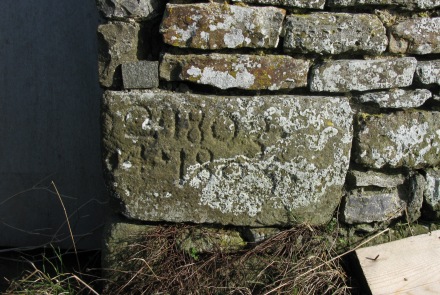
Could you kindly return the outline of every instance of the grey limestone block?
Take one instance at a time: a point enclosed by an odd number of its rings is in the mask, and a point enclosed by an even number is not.
[[[440,113],[418,110],[411,110],[407,111],[401,111],[389,114],[384,114],[372,115],[360,112],[357,116],[355,140],[354,141],[354,157],[355,161],[367,167],[377,168],[388,167],[396,168],[403,167],[415,169],[432,166],[436,166],[440,164],[440,157],[438,156],[440,151]]]
[[[425,177],[426,183],[424,191],[424,199],[427,205],[427,208],[430,216],[428,217],[440,218],[440,173],[437,169],[429,168],[431,169],[426,169],[425,173]]]
[[[373,186],[385,188],[394,188],[404,183],[405,179],[404,175],[400,174],[388,174],[380,172],[369,170],[368,171],[350,170],[346,178],[353,182],[354,186],[360,187]]]
[[[407,90],[401,89],[390,89],[392,90],[373,92],[367,93],[359,95],[356,100],[362,103],[370,103],[368,102],[376,103],[379,107],[384,108],[415,108],[420,106],[424,104],[428,99],[432,97],[432,93],[426,89]]]
[[[343,209],[343,219],[345,223],[352,224],[380,222],[396,218],[402,215],[406,206],[404,201],[399,198],[398,190],[396,188],[380,189],[376,190],[359,188],[348,192]]]
[[[233,2],[240,2],[257,4],[266,5],[282,6],[287,7],[308,8],[315,9],[323,9],[325,4],[325,0],[233,0]]]
[[[161,78],[170,81],[187,81],[199,84],[211,85],[221,89],[236,88],[251,90],[260,90],[267,89],[271,90],[288,89],[307,86],[307,76],[310,64],[309,60],[295,59],[289,56],[271,55],[258,56],[256,55],[238,55],[220,54],[198,55],[191,54],[187,55],[177,55],[165,54],[161,62],[160,71]]]
[[[125,89],[143,89],[154,88],[158,87],[159,83],[159,61],[139,61],[137,62],[130,62],[122,64],[122,70],[123,84]]]
[[[390,29],[389,51],[395,53],[420,54],[418,55],[440,53],[440,17],[434,18],[421,18],[409,19],[392,26]]]
[[[106,91],[104,98],[103,142],[108,184],[114,196],[122,202],[124,208],[123,215],[137,220],[229,224],[241,226],[260,226],[283,225],[305,222],[312,224],[323,224],[329,221],[342,196],[342,189],[349,163],[352,138],[352,112],[347,98],[339,97],[277,95],[271,96],[224,96],[184,94],[155,90],[133,91],[128,92]]]
[[[419,10],[420,9],[431,9],[440,6],[440,0],[328,0],[327,4],[331,7],[344,7],[364,5],[385,6],[396,6],[401,8],[410,10],[415,9]]]
[[[138,36],[140,28],[137,23],[115,21],[98,26],[99,52],[98,60],[99,72],[99,80],[102,86],[107,87],[114,86],[121,83],[121,76],[116,71],[123,63],[137,61],[138,59]]]
[[[96,0],[98,8],[102,13],[105,17],[118,19],[127,18],[145,19],[146,20],[159,16],[163,13],[163,9],[165,5],[165,1],[161,0]]]
[[[312,69],[312,74],[310,86],[311,91],[347,92],[352,90],[363,91],[370,90],[411,86],[417,63],[416,59],[412,57],[403,57],[405,58],[364,60],[340,60],[328,61]]]
[[[288,52],[331,54],[349,53],[368,54],[379,54],[385,51],[388,45],[388,41],[385,28],[377,16],[369,14],[327,13],[313,13],[311,14],[293,14],[286,17],[284,29],[284,50]]]
[[[282,24],[286,11],[283,9],[272,7],[246,7],[235,5],[212,3],[203,3],[199,4],[167,4],[165,13],[160,30],[166,43],[174,46],[186,48],[211,49],[234,48],[248,47],[251,48],[273,48],[278,45]]]
[[[440,59],[436,60],[426,61],[418,61],[416,71],[416,76],[422,84],[435,84],[440,85]]]

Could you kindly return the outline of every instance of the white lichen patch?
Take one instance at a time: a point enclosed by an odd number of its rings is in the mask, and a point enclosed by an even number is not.
[[[393,89],[389,91],[383,91],[367,93],[361,95],[356,99],[360,102],[365,103],[371,102],[376,103],[382,108],[411,108],[418,107],[424,104],[432,95],[430,91],[425,89],[410,90],[398,89]]]
[[[191,67],[187,72],[192,78],[196,78],[198,83],[212,85],[217,87],[221,89],[226,89],[236,87],[241,87],[248,88],[254,84],[255,76],[248,72],[246,68],[242,67],[237,67],[237,71],[235,77],[226,71],[218,71],[210,67],[206,67],[202,70],[194,67]]]

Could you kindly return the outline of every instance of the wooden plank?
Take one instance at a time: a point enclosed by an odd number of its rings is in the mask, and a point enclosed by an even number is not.
[[[371,291],[373,295],[398,294],[424,295],[427,294],[440,294],[440,229],[427,234],[412,237],[375,246],[363,248],[356,250],[356,254]]]

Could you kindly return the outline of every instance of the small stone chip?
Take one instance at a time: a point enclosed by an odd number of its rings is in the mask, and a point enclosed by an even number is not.
[[[138,62],[134,62],[126,63],[122,64],[122,68],[123,84],[125,89],[143,89],[154,88],[158,87],[159,83],[159,61],[140,61]]]

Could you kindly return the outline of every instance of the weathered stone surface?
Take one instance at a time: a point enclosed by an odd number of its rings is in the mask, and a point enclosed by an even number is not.
[[[211,85],[222,89],[235,88],[255,90],[267,89],[272,90],[287,89],[307,86],[307,75],[310,63],[308,60],[296,59],[288,56],[268,55],[263,56],[249,55],[234,55],[220,54],[198,55],[174,55],[166,54],[161,63],[160,72],[161,78],[170,81],[188,81],[200,84]]]
[[[122,68],[123,84],[125,89],[138,89],[155,88],[159,86],[159,62],[155,61],[139,61],[137,62],[131,62],[122,64]]]
[[[349,224],[379,222],[389,220],[401,216],[405,207],[405,202],[400,199],[396,188],[392,189],[373,190],[361,189],[357,189],[349,192],[346,197],[343,212],[344,221]]]
[[[406,198],[401,199],[406,199],[407,207],[405,211],[406,217],[408,221],[413,222],[420,218],[421,214],[421,210],[423,202],[423,198],[425,187],[425,179],[421,174],[415,173],[417,174],[412,175],[409,181],[409,192]]]
[[[366,103],[371,102],[378,104],[382,108],[413,108],[418,107],[424,104],[432,95],[430,91],[425,89],[408,90],[400,89],[392,89],[388,91],[383,91],[367,93],[361,95],[357,97],[357,100],[362,103]]]
[[[435,18],[419,18],[403,21],[395,25],[390,28],[390,33],[389,50],[394,53],[425,54],[440,53],[440,17]]]
[[[116,70],[121,64],[126,62],[137,61],[139,25],[135,23],[128,23],[115,21],[102,25],[98,26],[99,51],[100,51],[98,63],[99,67],[99,79],[102,86],[106,87],[121,84],[121,75],[116,73]]]
[[[261,226],[288,224],[305,221],[311,224],[322,224],[329,220],[341,197],[341,191],[348,167],[352,138],[351,110],[347,99],[342,97],[268,96],[227,97],[172,93],[157,91],[106,92],[104,100],[104,113],[103,140],[107,172],[110,177],[108,183],[116,197],[125,205],[125,215],[131,218],[152,221],[195,222],[199,223],[208,222],[225,224]]]
[[[325,0],[233,0],[233,2],[240,2],[267,5],[283,6],[288,7],[308,8],[317,9],[323,9],[325,4]]]
[[[440,60],[434,60],[432,61],[419,61],[417,65],[416,72],[416,76],[422,84],[435,84],[440,85]]]
[[[428,208],[430,217],[440,218],[440,172],[436,169],[428,169],[424,172],[426,173],[425,177],[426,181],[424,193],[424,198]]]
[[[331,54],[337,54],[349,52],[358,53],[379,54],[385,51],[388,43],[385,28],[377,16],[369,14],[327,13],[311,13],[313,14],[291,15],[287,16],[284,29],[284,49],[288,52]]]
[[[273,48],[277,46],[285,14],[285,10],[273,7],[245,7],[234,5],[211,3],[195,4],[181,5],[167,4],[165,13],[160,30],[164,37],[164,41],[169,44],[178,47],[208,49],[235,48],[247,47],[254,48]]]
[[[163,13],[163,9],[165,5],[165,1],[159,0],[96,0],[98,8],[103,14],[106,18],[131,18],[150,19],[158,16]]]
[[[366,171],[350,170],[347,177],[355,186],[360,187],[373,186],[387,188],[393,188],[404,183],[405,177],[401,174],[387,174],[370,170]]]
[[[440,0],[328,0],[328,5],[331,6],[342,7],[362,5],[375,5],[386,6],[390,5],[408,9],[431,9],[440,6]]]
[[[312,70],[311,91],[345,92],[353,90],[363,91],[367,90],[403,87],[411,85],[417,63],[417,59],[410,57],[405,58],[372,60],[338,60],[325,62]]]
[[[408,111],[389,114],[371,115],[363,113],[358,114],[357,119],[357,128],[354,143],[354,153],[357,162],[370,167],[379,168],[386,166],[393,167],[402,167],[419,168],[429,166],[435,166],[440,164],[440,157],[438,157],[440,150],[440,112],[414,111]]]

